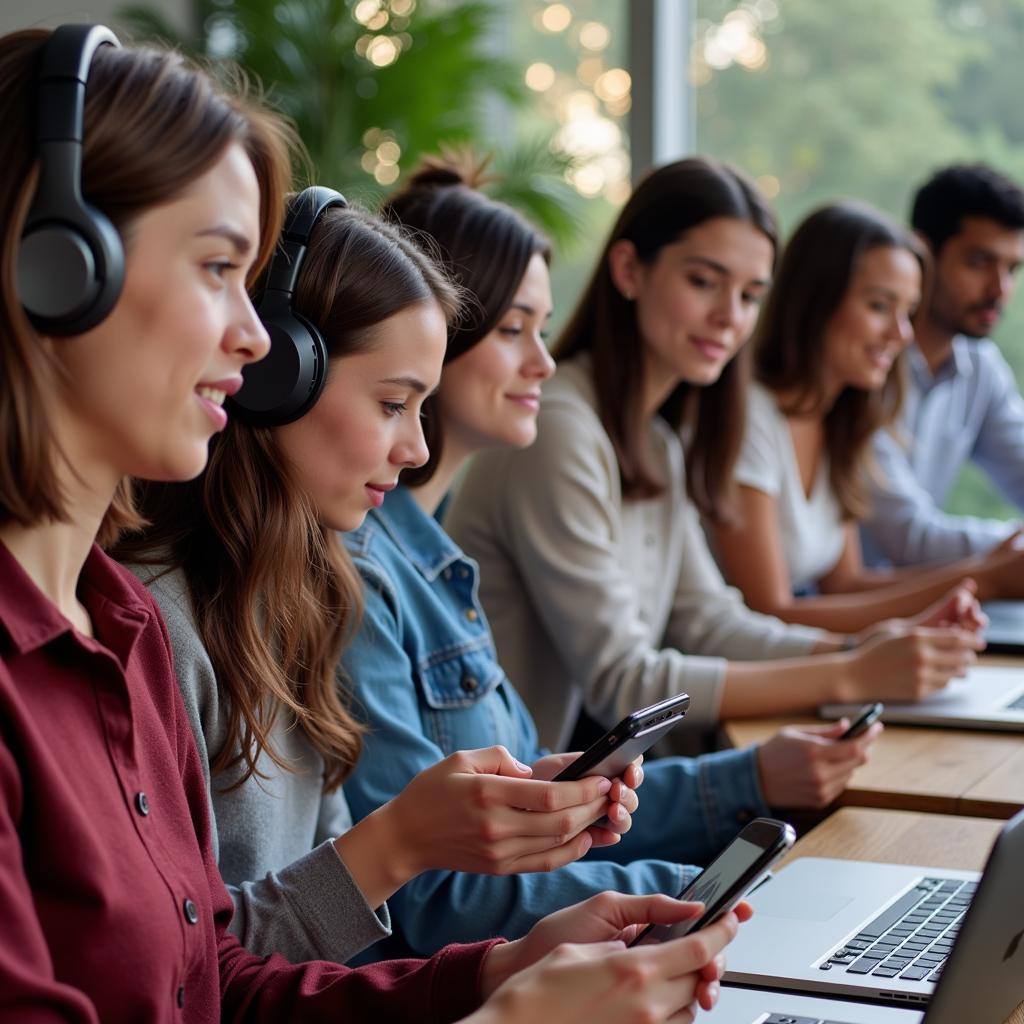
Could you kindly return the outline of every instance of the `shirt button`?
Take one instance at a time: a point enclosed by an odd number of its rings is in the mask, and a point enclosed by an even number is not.
[[[186,898],[183,902],[183,912],[188,923],[194,925],[198,923],[199,917],[197,909],[194,903],[190,898]]]
[[[656,542],[656,539],[654,535],[650,533],[646,533],[644,537],[644,544],[649,548],[654,546]]]
[[[465,618],[470,622],[475,622],[479,618],[478,614],[475,609],[470,608],[466,610],[465,614]]]
[[[474,676],[468,675],[462,678],[461,685],[462,689],[467,693],[474,693],[478,688],[479,684],[477,679]]]
[[[183,985],[180,985],[177,990],[176,997],[177,1004],[179,1008],[183,1008],[185,1003],[185,989]]]
[[[140,791],[135,795],[135,804],[137,812],[141,816],[147,816],[150,812],[150,808],[147,796],[144,792]]]

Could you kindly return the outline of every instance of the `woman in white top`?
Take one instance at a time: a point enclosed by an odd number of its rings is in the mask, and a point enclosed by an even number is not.
[[[636,707],[684,690],[692,694],[691,721],[709,725],[720,718],[799,711],[829,700],[908,697],[939,687],[970,664],[976,640],[970,632],[900,626],[847,652],[839,636],[792,627],[753,612],[720,579],[701,532],[697,513],[727,516],[734,458],[742,433],[746,367],[736,356],[753,329],[761,296],[767,290],[775,257],[774,220],[753,185],[734,170],[707,160],[685,160],[659,169],[643,181],[622,211],[577,310],[554,350],[559,370],[544,392],[535,444],[527,449],[484,452],[475,458],[446,522],[452,534],[481,565],[482,595],[505,669],[534,712],[545,743],[564,744],[581,706],[606,726]],[[799,734],[824,755],[842,756],[833,732]],[[685,423],[692,437],[686,461],[678,431]]]
[[[734,522],[715,524],[716,546],[722,568],[752,608],[790,621],[853,634],[889,617],[913,615],[943,596],[952,584],[972,577],[982,598],[1000,596],[1020,573],[1021,555],[1010,542],[985,555],[940,566],[885,570],[866,570],[861,557],[856,520],[866,511],[865,485],[871,435],[892,425],[903,397],[902,353],[913,337],[911,318],[920,301],[926,266],[924,249],[910,233],[864,203],[842,202],[819,209],[797,229],[784,255],[753,346],[756,378],[750,395],[745,439],[735,470],[741,513]]]

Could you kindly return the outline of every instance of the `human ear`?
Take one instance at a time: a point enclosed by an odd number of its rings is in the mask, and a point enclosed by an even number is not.
[[[636,297],[640,268],[640,263],[634,243],[627,239],[620,239],[613,243],[608,252],[608,268],[613,284],[623,297],[631,301]]]

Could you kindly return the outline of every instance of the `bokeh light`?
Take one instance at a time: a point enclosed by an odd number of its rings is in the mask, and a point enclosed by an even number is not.
[[[550,32],[555,33],[563,31],[572,23],[572,13],[566,5],[561,3],[552,3],[541,14],[540,19],[542,27]]]
[[[599,22],[587,22],[581,26],[579,34],[579,42],[586,50],[599,51],[606,48],[610,40],[610,32],[607,26]]]
[[[600,76],[595,84],[594,90],[598,97],[607,102],[620,100],[629,94],[631,86],[631,78],[628,72],[621,68],[612,68]]]
[[[534,91],[543,92],[548,90],[554,85],[556,77],[554,69],[548,64],[544,62],[535,62],[527,68],[524,77],[527,86]]]

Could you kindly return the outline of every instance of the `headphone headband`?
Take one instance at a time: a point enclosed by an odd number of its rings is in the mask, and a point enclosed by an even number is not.
[[[257,299],[257,311],[271,338],[271,350],[266,358],[243,369],[243,387],[229,402],[239,417],[254,426],[277,426],[297,420],[314,405],[322,390],[327,371],[327,350],[319,329],[293,309],[293,297],[312,233],[320,217],[329,209],[348,205],[341,194],[329,188],[314,185],[294,196],[289,203],[282,232],[264,279],[262,290]]]
[[[120,46],[118,39],[111,30],[102,25],[66,24],[55,29],[43,49],[37,80],[36,115],[36,140],[38,144],[66,141],[82,144],[84,131],[84,108],[85,88],[91,63],[97,49],[102,45]]]
[[[39,166],[38,185],[24,227],[18,257],[18,293],[24,309],[38,329],[50,335],[80,334],[102,321],[109,314],[123,287],[124,257],[120,235],[106,216],[85,201],[80,190],[86,85],[92,60],[101,45],[121,46],[114,34],[102,25],[68,24],[56,28],[41,50],[35,85],[35,141]]]
[[[258,308],[262,308],[263,300],[269,292],[280,292],[290,307],[297,281],[313,229],[324,212],[333,207],[343,207],[347,205],[345,198],[335,190],[321,186],[311,186],[294,196],[289,203],[282,232],[266,274]]]

